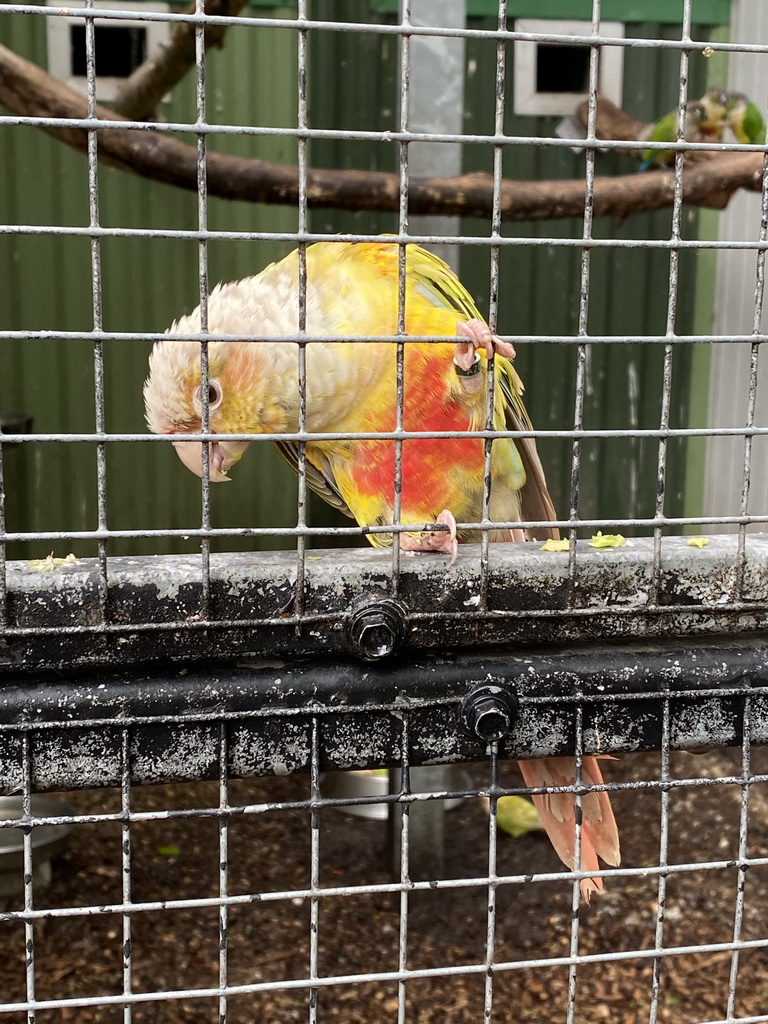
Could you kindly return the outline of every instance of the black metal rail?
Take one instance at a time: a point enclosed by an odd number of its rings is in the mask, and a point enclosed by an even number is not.
[[[32,674],[20,670],[6,679],[0,700],[0,779],[6,791],[21,787],[26,741],[30,744],[33,786],[38,790],[115,785],[120,782],[123,733],[129,733],[131,774],[135,782],[214,778],[219,774],[222,723],[226,728],[228,768],[231,775],[259,775],[310,770],[314,720],[320,729],[320,769],[378,768],[405,762],[417,765],[483,760],[489,741],[498,738],[501,757],[535,757],[575,753],[578,734],[583,752],[609,754],[661,748],[667,704],[670,747],[691,749],[742,744],[745,697],[752,701],[752,743],[768,742],[768,633],[748,638],[671,639],[645,643],[445,653],[396,658],[375,666],[352,659],[260,660],[205,663],[186,669],[147,667],[128,670]]]

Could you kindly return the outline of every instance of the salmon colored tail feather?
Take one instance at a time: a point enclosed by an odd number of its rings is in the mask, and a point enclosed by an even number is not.
[[[587,793],[582,797],[581,870],[588,872],[599,870],[598,857],[611,866],[619,866],[620,854],[618,831],[608,795],[605,791]],[[575,796],[571,793],[531,795],[542,823],[558,856],[568,868],[574,868],[575,836]],[[532,788],[573,786],[574,763],[572,758],[545,758],[534,760],[521,760],[519,764],[526,785]],[[584,757],[582,764],[583,781],[589,785],[600,785],[603,781],[596,757]],[[588,903],[592,893],[603,890],[602,878],[583,878],[580,883],[581,897]]]

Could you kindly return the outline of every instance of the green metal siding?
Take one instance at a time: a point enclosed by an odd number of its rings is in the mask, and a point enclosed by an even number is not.
[[[5,283],[0,303],[0,327],[14,330],[90,331],[93,325],[89,239],[46,236],[0,235],[0,265]],[[158,331],[198,303],[198,245],[194,240],[108,238],[101,242],[104,329],[111,331]],[[254,24],[254,28],[231,29],[223,53],[214,52],[207,63],[207,98],[210,121],[277,126],[296,124],[296,50],[294,34]],[[92,343],[54,340],[0,343],[0,406],[5,411],[22,410],[34,417],[34,431],[71,432],[94,430]],[[96,455],[92,444],[38,444],[6,449],[7,528],[10,532],[91,529],[96,527]],[[87,225],[88,219],[86,158],[34,128],[6,127],[0,131],[0,222],[10,224]],[[181,467],[170,446],[123,443],[107,446],[108,524],[111,529],[192,528],[200,524],[200,483]],[[216,488],[213,504],[214,526],[295,521],[296,477],[268,445],[253,444],[246,471],[229,488]],[[101,224],[111,227],[169,230],[198,228],[196,195],[102,166],[99,171]],[[139,342],[105,342],[107,429],[117,432],[144,432],[142,388],[150,345]],[[297,214],[289,208],[210,199],[208,227],[215,230],[295,231]],[[290,251],[289,243],[250,242],[208,244],[209,279],[212,283],[251,274]],[[6,15],[0,19],[0,33],[7,46],[45,67],[47,58],[43,17]],[[288,139],[228,135],[211,138],[211,148],[275,161],[295,162],[295,141]],[[162,115],[173,120],[194,119],[194,88],[191,78],[176,88]],[[196,542],[111,541],[111,553],[196,550]],[[52,547],[43,543],[11,546],[14,557],[38,557]],[[93,541],[71,544],[77,555],[94,554]],[[291,8],[274,8],[274,16],[287,16]],[[244,546],[264,546],[253,539]]]
[[[684,11],[684,0],[602,0],[600,7],[602,20],[622,21],[626,23],[648,21],[681,25]],[[540,0],[508,0],[506,7],[507,18],[528,18],[577,19],[591,21],[593,8],[592,0],[548,0],[545,6]],[[729,24],[731,0],[696,0],[693,6],[693,17],[697,25]],[[467,0],[468,17],[497,17],[499,0]],[[372,8],[383,13],[392,14],[399,10],[401,0],[371,0]]]
[[[5,284],[0,300],[0,328],[87,331],[93,327],[89,239],[0,235],[0,266]],[[397,41],[368,34],[310,32],[310,121],[312,126],[389,130],[397,126]],[[198,243],[184,240],[114,238],[101,242],[104,327],[116,331],[159,331],[197,303]],[[296,41],[294,33],[265,27],[255,18],[253,26],[231,29],[222,52],[213,52],[207,61],[208,117],[229,124],[291,126],[296,124]],[[57,340],[5,343],[0,350],[0,407],[31,413],[36,431],[86,431],[94,428],[92,346],[87,340],[62,343]],[[92,445],[57,444],[5,449],[8,530],[73,530],[96,527],[96,456]],[[86,159],[30,127],[0,129],[0,223],[84,225],[88,223]],[[112,528],[192,528],[199,525],[200,483],[180,465],[169,447],[152,444],[108,445],[108,525]],[[577,323],[580,251],[522,246],[503,250],[500,331],[512,334],[573,334]],[[589,330],[594,333],[655,333],[664,330],[669,260],[665,252],[597,250],[592,255]],[[585,421],[588,426],[658,426],[661,347],[591,347]],[[630,440],[585,443],[581,515],[645,515],[655,487],[656,444]],[[295,476],[265,444],[255,443],[227,488],[213,488],[214,526],[290,525],[295,522]],[[100,215],[103,225],[160,229],[197,228],[196,196],[104,167],[100,168]],[[521,345],[518,360],[534,424],[543,429],[572,426],[575,348]],[[105,343],[107,426],[112,431],[144,431],[141,391],[149,345],[136,342]],[[628,48],[625,67],[629,112],[648,119],[676,103],[678,55],[670,51]],[[465,128],[478,133],[493,130],[495,43],[469,39]],[[289,250],[290,244],[218,241],[207,246],[211,283],[251,274]],[[391,143],[312,140],[309,159],[313,165],[394,170],[398,154]],[[298,226],[294,209],[210,200],[209,225],[213,229],[293,231]],[[583,177],[583,159],[564,149],[511,146],[505,156],[505,175],[523,178]],[[46,65],[43,18],[0,15],[2,37],[12,49]],[[290,139],[210,136],[212,148],[268,160],[295,161],[295,144]],[[312,231],[396,231],[395,215],[312,212]],[[669,238],[670,213],[595,222],[596,236]],[[558,509],[567,510],[570,444],[549,440],[540,446]],[[462,251],[462,276],[483,310],[487,309],[489,252],[477,248]],[[695,324],[695,257],[682,259],[677,331],[690,332]],[[520,237],[580,237],[580,220],[504,226],[504,234]],[[686,423],[691,383],[689,352],[675,354],[674,421]],[[508,133],[553,135],[556,120],[512,117],[512,61],[510,56]],[[317,0],[312,13],[316,18],[348,20],[363,16],[354,0]],[[189,119],[194,111],[192,80],[178,86],[163,113],[170,119]],[[679,510],[686,484],[685,449],[670,451],[673,485],[668,511]],[[111,553],[196,550],[197,543],[110,542]],[[491,149],[465,145],[464,170],[490,170]],[[634,165],[622,157],[600,154],[597,173],[630,172]],[[314,499],[309,513],[314,523],[348,522]],[[692,56],[691,94],[704,91],[705,60]],[[674,36],[676,28],[655,23],[631,26],[632,34]],[[44,556],[51,544],[14,546],[13,557]],[[488,234],[488,222],[465,220],[463,234]],[[221,547],[276,547],[251,540],[224,542]],[[696,238],[698,218],[686,214],[685,235]],[[94,543],[67,544],[79,555],[94,553]],[[263,12],[291,18],[291,4]],[[493,28],[493,18],[472,23]]]

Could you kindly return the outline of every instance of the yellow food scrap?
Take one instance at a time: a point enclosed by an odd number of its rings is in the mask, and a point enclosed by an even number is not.
[[[699,548],[703,548],[709,544],[709,537],[698,536],[700,537],[691,537],[688,541],[688,545]]]
[[[569,542],[568,538],[560,539],[557,540],[550,538],[541,546],[540,550],[545,551],[552,552],[569,551]]]
[[[604,535],[599,531],[589,542],[589,546],[596,548],[613,548],[625,546],[627,542],[624,536],[619,534],[608,534]]]
[[[536,809],[529,799],[519,796],[501,796],[497,802],[497,825],[503,831],[517,838],[541,827],[541,823]]]
[[[36,559],[28,561],[28,568],[36,571],[45,572],[51,572],[64,565],[78,563],[77,557],[71,553],[64,558],[54,557],[52,551],[48,556],[42,559]]]
[[[178,857],[181,853],[181,848],[176,845],[167,845],[163,846],[157,846],[156,849],[157,853],[163,856],[174,858]]]

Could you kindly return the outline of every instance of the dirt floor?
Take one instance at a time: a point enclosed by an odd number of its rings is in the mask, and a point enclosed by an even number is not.
[[[114,995],[122,991],[122,920],[119,914],[42,920],[34,925],[35,983],[37,999]],[[137,912],[132,919],[132,982],[135,993],[216,987],[219,975],[218,912],[213,908]],[[219,888],[217,819],[190,817],[134,823],[131,830],[133,900],[215,897]],[[303,900],[289,899],[233,907],[228,914],[229,985],[306,978],[309,953],[309,905]],[[233,817],[229,832],[230,893],[241,895],[309,886],[310,834],[308,810],[277,810]],[[318,972],[323,977],[396,970],[400,921],[399,894],[335,896],[320,902]],[[420,893],[409,898],[408,967],[479,964],[485,957],[488,891],[479,887]],[[495,959],[499,962],[539,961],[568,955],[571,941],[571,884],[533,882],[498,889]],[[54,870],[53,882],[34,896],[37,907],[98,906],[121,901],[121,831],[117,822],[78,825]],[[671,792],[669,863],[723,861],[737,857],[740,786],[693,786]],[[729,942],[733,937],[738,871],[732,867],[669,876],[664,948]],[[654,949],[658,879],[640,875],[608,882],[606,892],[580,911],[578,938],[579,954]],[[660,972],[659,1020],[692,1024],[725,1019],[731,956],[727,950],[666,956]],[[651,1005],[653,959],[633,957],[579,967],[575,1018],[580,1024],[648,1022]],[[320,815],[321,886],[388,882],[385,824],[327,810]],[[538,964],[497,972],[493,984],[493,1021],[499,1024],[566,1021],[568,968]],[[406,1020],[415,1024],[479,1024],[483,1019],[484,975],[477,973],[408,982]],[[661,816],[659,791],[627,791],[614,796],[625,867],[658,864]],[[320,988],[317,1020],[349,1024],[398,1021],[397,985],[369,982]],[[487,871],[487,804],[479,797],[465,801],[447,817],[447,877],[480,876]],[[229,996],[226,1020],[232,1024],[277,1024],[308,1020],[306,989]],[[543,833],[498,838],[499,875],[557,870],[558,862]],[[0,1004],[25,999],[25,935],[21,922],[0,918]],[[217,807],[218,793],[214,783],[136,788],[132,798],[133,811]],[[768,949],[742,952],[737,979],[736,1017],[768,1014]],[[153,1000],[133,1006],[133,1022],[218,1022],[218,998],[185,998],[171,1001]],[[300,800],[308,797],[308,779],[293,777],[231,783],[231,804]],[[759,941],[767,936],[768,868],[754,866],[747,873],[742,938]],[[704,755],[673,754],[672,778],[714,778],[740,771],[740,752],[722,751]],[[748,855],[764,857],[768,846],[768,786],[757,784],[750,789]],[[38,1011],[36,1024],[122,1022],[122,1007],[106,1005]],[[659,779],[658,755],[633,755],[607,765],[611,780]],[[83,813],[120,810],[118,792],[66,793],[66,799]],[[768,771],[768,751],[754,751],[752,771]],[[23,1024],[25,1012],[0,1013],[0,1024]],[[503,784],[520,782],[514,764],[503,766]],[[0,912],[19,909],[18,898],[0,898]],[[480,784],[488,768],[473,766],[473,778]]]

